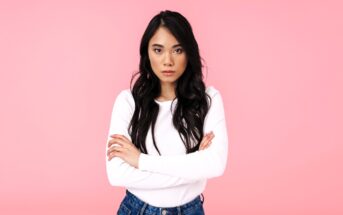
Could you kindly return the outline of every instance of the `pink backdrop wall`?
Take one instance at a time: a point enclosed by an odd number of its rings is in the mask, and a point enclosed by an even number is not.
[[[122,89],[128,87],[131,75],[138,67],[140,38],[149,20],[158,12],[165,9],[177,10],[186,16],[192,24],[202,55],[208,66],[206,85],[213,85],[221,91],[225,104],[229,138],[229,155],[226,173],[221,178],[210,179],[205,194],[205,209],[208,214],[260,215],[319,214],[343,214],[343,144],[343,95],[343,80],[342,51],[343,45],[342,4],[338,1],[183,1],[127,1],[120,3],[113,1],[90,0],[86,1],[17,1],[1,1],[0,14],[0,132],[0,214],[57,214],[114,214],[124,194],[124,188],[111,187],[106,179],[104,153],[112,105],[117,94]]]

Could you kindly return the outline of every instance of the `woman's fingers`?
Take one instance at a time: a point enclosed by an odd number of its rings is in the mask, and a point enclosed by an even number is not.
[[[131,142],[130,141],[126,136],[117,134],[114,134],[109,137],[113,138],[108,142],[108,147],[109,147],[115,143],[117,143],[123,145],[131,145]]]
[[[128,149],[121,146],[115,145],[111,147],[107,150],[107,155],[109,158],[110,161],[113,157],[118,156],[116,157],[121,157],[124,153],[128,151]]]
[[[203,148],[204,149],[208,148],[211,144],[213,142],[209,141]]]
[[[115,138],[111,138],[108,142],[107,148],[108,147],[109,148],[110,147],[114,144],[116,144],[117,140]]]
[[[130,141],[125,135],[124,135],[116,135],[117,137],[125,141],[131,142]]]
[[[109,141],[108,146],[109,148],[107,152],[107,156],[110,158],[107,160],[111,160],[114,157],[118,157],[120,158],[127,163],[136,168],[138,168],[138,162],[140,153],[141,153],[129,139],[123,135],[121,135],[115,134],[110,136],[114,139],[110,140]]]
[[[123,152],[119,151],[112,151],[112,152],[108,154],[108,161],[109,161],[114,157],[118,157],[122,158],[123,156]]]
[[[129,144],[126,140],[126,139],[119,137],[113,137],[112,139],[108,141],[108,147],[110,147],[114,144],[118,144],[122,146],[129,145]]]
[[[206,134],[203,138],[201,143],[200,144],[199,150],[202,150],[208,148],[212,142],[211,141],[214,137],[214,136],[213,132]]]
[[[113,152],[116,151],[122,152],[126,150],[127,150],[127,149],[121,146],[115,146],[117,145],[110,147],[107,151],[107,155],[108,155]]]
[[[125,152],[129,151],[130,148],[132,144],[130,142],[124,135],[122,135],[115,134],[110,136],[112,138],[108,141],[108,145],[107,155],[109,159],[107,160],[111,160],[114,157],[123,157],[125,154]]]
[[[209,134],[206,134],[203,138],[200,144],[199,150],[200,149],[202,149],[206,143],[207,138],[208,140]]]

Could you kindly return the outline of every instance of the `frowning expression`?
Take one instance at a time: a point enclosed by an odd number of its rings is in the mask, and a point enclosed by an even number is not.
[[[177,40],[166,27],[159,27],[149,42],[148,49],[148,54],[151,66],[154,73],[159,79],[161,84],[174,84],[178,79],[184,72],[186,68],[187,64],[187,57],[185,52],[183,48]]]

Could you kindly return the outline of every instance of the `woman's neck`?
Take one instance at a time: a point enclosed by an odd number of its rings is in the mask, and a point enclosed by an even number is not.
[[[157,99],[160,101],[173,100],[175,97],[175,86],[172,84],[161,84],[161,91],[160,95]]]

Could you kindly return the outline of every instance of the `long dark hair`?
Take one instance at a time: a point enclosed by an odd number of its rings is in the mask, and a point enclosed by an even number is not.
[[[176,98],[172,101],[172,105],[177,97],[177,101],[173,117],[173,125],[177,130],[186,148],[186,152],[190,153],[198,150],[203,136],[203,128],[205,117],[209,109],[211,98],[206,93],[206,87],[203,81],[202,65],[198,45],[193,33],[192,28],[186,18],[176,11],[165,10],[154,16],[148,25],[142,37],[140,45],[140,58],[139,71],[132,76],[130,84],[130,88],[135,102],[135,110],[129,125],[128,131],[131,137],[132,143],[142,152],[147,154],[145,141],[148,131],[151,125],[153,143],[155,148],[161,156],[161,154],[156,144],[154,132],[155,124],[159,110],[159,105],[153,100],[160,95],[161,88],[159,78],[153,73],[148,56],[148,45],[150,40],[158,28],[161,26],[167,27],[184,49],[188,60],[186,68],[184,72],[177,81],[175,90]],[[132,84],[134,77],[139,74],[139,75],[132,89]]]

